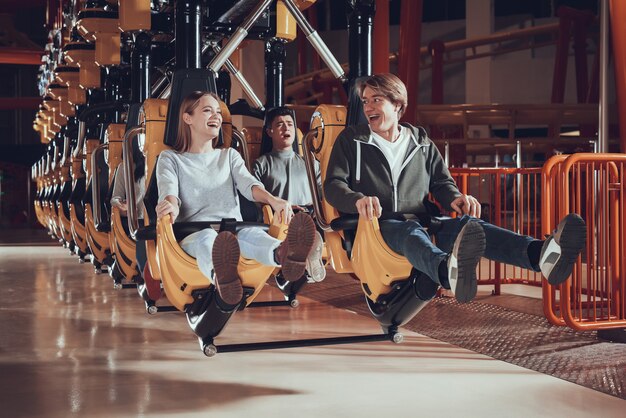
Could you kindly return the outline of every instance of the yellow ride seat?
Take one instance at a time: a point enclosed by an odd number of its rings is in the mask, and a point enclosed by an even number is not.
[[[83,163],[84,158],[83,150],[78,150],[72,157],[71,168],[73,196],[70,200],[70,216],[72,235],[74,241],[79,251],[83,254],[90,253],[87,241],[87,232],[84,221],[84,208],[78,203],[84,193],[86,178]],[[80,209],[81,213],[77,213]]]
[[[109,233],[109,243],[112,253],[115,257],[117,265],[127,280],[131,280],[140,273],[137,270],[136,247],[135,241],[130,238],[124,227],[123,220],[118,207],[111,207],[111,227]],[[109,175],[108,183],[110,192],[113,189],[116,173],[122,161],[122,143],[126,127],[126,124],[110,124],[107,130]]]
[[[204,276],[200,271],[194,258],[190,256],[180,247],[174,231],[180,224],[172,224],[167,217],[156,222],[156,240],[147,240],[148,260],[153,278],[161,280],[166,296],[172,305],[184,312],[194,301],[194,292],[212,287],[211,279]],[[147,167],[146,174],[147,183],[146,194],[151,193],[152,183],[156,184],[154,176],[157,158],[161,151],[169,148],[164,142],[164,134],[166,126],[167,108],[167,100],[149,99],[144,102],[141,117],[145,132],[145,142],[144,149]],[[238,270],[241,277],[243,286],[253,291],[247,295],[245,303],[249,304],[258,294],[274,269],[272,266],[265,266],[253,260],[249,260],[241,257]],[[231,115],[225,103],[221,103],[222,113],[222,135],[224,147],[230,146],[232,135]],[[275,225],[269,232],[277,238],[286,236],[286,226]],[[145,216],[145,223],[147,228],[150,224],[150,216]]]
[[[354,239],[350,259],[344,247],[345,231],[325,231],[326,242],[332,267],[339,273],[354,273],[359,279],[364,292],[368,299],[374,302],[379,301],[380,297],[388,294],[392,289],[392,283],[408,279],[413,268],[406,258],[392,251],[385,242],[381,234],[377,219],[370,221],[366,219],[359,219]],[[320,162],[322,182],[325,181],[330,155],[335,141],[340,132],[345,128],[346,118],[346,110],[344,106],[322,105],[316,109],[311,122],[311,135],[307,135],[310,141],[308,148]],[[341,218],[339,212],[322,198],[322,214],[326,223],[330,225],[333,220]]]
[[[97,230],[94,220],[92,206],[92,202],[85,202],[84,208],[85,212],[85,225],[87,242],[91,252],[97,262],[102,264],[106,262],[111,253],[111,250],[109,242],[109,237],[107,232],[101,232]],[[100,169],[97,167],[93,167],[91,161],[91,155],[99,143],[99,139],[88,139],[86,142],[86,151],[85,155],[86,161],[86,176],[88,180],[92,175],[92,170]],[[98,186],[92,183],[91,188]]]
[[[61,163],[59,181],[60,187],[62,188],[60,192],[60,198],[57,204],[58,217],[61,237],[65,242],[69,243],[73,241],[69,211],[66,213],[69,208],[64,200],[65,198],[69,198],[69,193],[71,193],[71,184],[72,180],[70,172],[71,163],[68,154],[64,151],[64,157]],[[70,137],[66,135],[64,139],[64,149],[69,149]]]

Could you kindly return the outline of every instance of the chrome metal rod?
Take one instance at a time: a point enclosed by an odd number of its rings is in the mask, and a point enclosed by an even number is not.
[[[609,110],[608,95],[608,55],[609,33],[609,0],[600,1],[600,52],[599,75],[599,125],[598,129],[599,153],[608,153],[608,114]]]
[[[242,89],[246,95],[253,103],[254,107],[262,111],[266,110],[265,109],[263,104],[259,98],[255,93],[251,86],[242,74],[228,58],[224,65],[229,73],[234,76],[240,85]],[[217,44],[213,45],[213,49],[216,53],[220,53],[221,49]]]
[[[223,48],[212,60],[209,65],[209,67],[213,72],[217,73],[227,60],[246,37],[250,29],[273,0],[262,0],[248,16],[231,37]]]
[[[151,94],[153,94],[157,91],[166,83],[168,83],[168,75],[164,74],[152,85],[151,90]],[[169,97],[169,89],[171,89],[170,85],[168,85],[168,86],[159,96],[159,98],[164,98],[166,97],[162,97],[166,90]]]
[[[308,132],[303,139],[304,155],[305,165],[310,188],[313,200],[313,206],[316,222],[323,231],[330,231],[331,229],[329,224],[325,219],[322,208],[322,200],[317,185],[317,178],[314,166],[314,155],[312,151],[314,148],[313,141],[317,133],[317,129]]]
[[[78,134],[77,143],[76,147],[73,151],[73,155],[74,157],[78,157],[82,151],[84,144],[86,133],[86,125],[84,121],[79,121]]]
[[[71,148],[70,146],[71,140],[69,136],[65,134],[64,138],[63,149],[63,155],[61,161],[61,166],[71,165],[70,164],[71,152]]]
[[[233,126],[232,131],[233,137],[236,137],[239,142],[239,148],[241,149],[241,153],[243,157],[246,167],[250,172],[252,171],[250,157],[248,148],[247,141],[242,133],[237,129]]]
[[[100,154],[106,149],[108,149],[108,144],[104,143],[95,148],[91,155],[91,162],[92,180],[91,189],[92,195],[92,213],[94,222],[94,226],[98,229],[98,225],[102,222],[101,216],[101,212],[100,208],[101,206],[99,189],[100,181],[100,173],[98,169],[97,159]]]
[[[343,81],[347,78],[343,69],[319,35],[308,22],[305,17],[292,0],[283,0],[283,2],[296,21],[298,25],[305,35],[308,40],[326,64],[335,77]]]
[[[123,142],[124,183],[126,191],[127,206],[128,208],[127,212],[128,224],[130,235],[133,240],[137,240],[136,235],[139,228],[138,221],[138,213],[136,201],[136,192],[133,179],[134,165],[132,149],[134,138],[140,134],[145,133],[144,127],[138,126],[128,130],[125,134]]]

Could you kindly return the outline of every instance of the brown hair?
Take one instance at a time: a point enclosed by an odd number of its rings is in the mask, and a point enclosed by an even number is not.
[[[205,96],[212,96],[220,105],[220,98],[214,93],[203,91],[194,91],[183,99],[180,105],[176,141],[173,148],[179,152],[187,152],[191,145],[191,128],[183,120],[183,116],[185,113],[192,114],[197,107],[201,98]]]
[[[364,89],[368,87],[387,98],[395,105],[400,105],[400,108],[398,112],[398,118],[401,118],[405,111],[407,106],[407,98],[408,96],[406,87],[402,81],[395,75],[390,73],[382,73],[366,77],[358,86],[358,94],[362,97]]]

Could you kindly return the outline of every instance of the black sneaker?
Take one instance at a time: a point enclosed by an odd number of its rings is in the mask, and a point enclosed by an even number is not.
[[[572,272],[574,265],[586,242],[586,226],[584,221],[578,214],[572,213],[562,219],[553,234],[549,236],[543,244],[541,252],[539,265],[542,273],[547,280],[549,284],[554,286],[559,285],[568,279]]]
[[[214,268],[214,283],[216,287],[217,294],[225,304],[234,306],[240,303],[243,297],[243,287],[237,270],[240,254],[239,244],[236,236],[229,232],[225,231],[218,234],[214,242],[212,252],[212,256]]]
[[[476,296],[477,290],[477,285],[476,268],[484,252],[486,243],[484,231],[481,225],[477,222],[473,221],[469,221],[461,230],[455,241],[452,251],[449,256],[448,261],[448,277],[451,289],[454,293],[457,301],[461,303],[466,303],[472,300]]]

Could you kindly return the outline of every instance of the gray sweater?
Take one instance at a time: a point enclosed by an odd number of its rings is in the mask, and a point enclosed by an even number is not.
[[[169,195],[175,196],[180,202],[180,212],[176,222],[207,221],[219,221],[223,218],[233,218],[242,221],[237,190],[246,198],[253,201],[252,192],[252,186],[264,187],[248,171],[242,158],[238,152],[230,147],[226,149],[216,149],[206,153],[180,153],[170,150],[163,151],[160,155],[157,164],[156,171],[159,194],[159,202]]]
[[[306,172],[305,163],[304,159],[299,155],[290,149],[285,151],[273,151],[263,155],[256,160],[253,167],[253,174],[258,180],[262,181],[267,191],[272,194],[286,200],[295,205],[312,205],[312,195]],[[321,191],[321,180],[319,166],[319,162],[315,161],[315,169],[318,187],[318,191]]]

